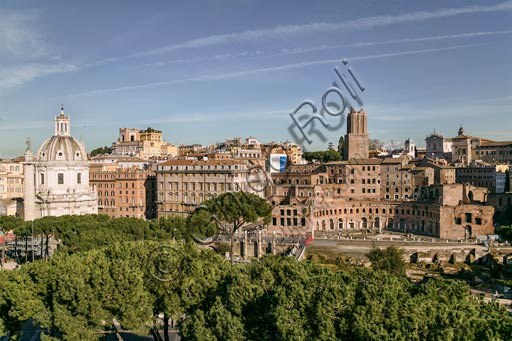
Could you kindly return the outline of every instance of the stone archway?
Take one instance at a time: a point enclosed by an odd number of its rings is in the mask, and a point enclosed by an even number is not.
[[[380,228],[380,217],[376,217],[374,221],[374,228]]]
[[[470,225],[467,225],[464,229],[464,233],[465,239],[468,239],[472,237],[472,229]]]
[[[344,227],[344,223],[342,218],[339,218],[338,221],[338,227],[339,229],[343,229]]]
[[[363,217],[361,220],[361,228],[365,229],[368,228],[368,221],[366,217]]]

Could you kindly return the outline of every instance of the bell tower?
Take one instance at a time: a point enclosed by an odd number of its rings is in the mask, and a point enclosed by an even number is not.
[[[345,139],[345,146],[344,150],[345,152],[344,159],[349,160],[353,158],[369,158],[369,142],[367,130],[367,114],[362,107],[358,112],[352,107],[350,112],[347,116],[347,133]]]

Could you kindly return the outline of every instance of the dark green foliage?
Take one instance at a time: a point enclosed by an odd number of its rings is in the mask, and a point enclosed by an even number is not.
[[[202,222],[199,226],[207,226],[206,231],[214,229],[205,224],[211,224],[215,221],[224,233],[230,237],[231,241],[231,254],[233,254],[233,239],[236,232],[248,224],[263,220],[264,224],[268,224],[271,219],[272,208],[266,200],[254,194],[246,192],[228,192],[222,194],[215,198],[205,201],[190,219],[191,221]],[[191,223],[197,226],[197,224]]]
[[[105,215],[85,215],[77,216],[46,217],[34,220],[34,234],[52,235],[61,242],[61,250],[70,253],[89,250],[119,242],[146,240],[190,239],[190,232],[197,228],[206,229],[211,234],[216,231],[210,226],[197,224],[193,226],[184,218],[174,216],[151,221],[134,218],[111,218]],[[14,231],[18,237],[32,235],[32,223],[16,220]]]
[[[34,232],[54,236],[62,242],[64,252],[58,252],[47,261],[35,261],[12,271],[0,271],[0,336],[10,332],[12,340],[19,338],[21,324],[30,319],[35,320],[44,331],[43,339],[95,340],[112,331],[115,319],[124,328],[146,334],[156,315],[163,314],[165,326],[170,318],[177,320],[182,340],[498,340],[508,340],[512,334],[512,319],[500,305],[483,303],[469,294],[469,289],[464,283],[436,278],[415,286],[407,280],[401,250],[396,248],[374,249],[367,255],[372,262],[372,269],[354,268],[344,271],[335,271],[310,261],[298,262],[291,258],[269,256],[249,264],[231,264],[213,251],[199,250],[194,244],[183,242],[217,231],[212,216],[227,225],[230,233],[250,222],[262,219],[268,223],[271,208],[262,199],[251,194],[223,195],[187,218],[171,217],[150,221],[127,218],[111,219],[104,215],[47,217],[34,221]],[[0,222],[5,229],[14,228],[19,235],[30,235],[33,226],[18,219],[1,217]]]
[[[201,305],[185,311],[186,317],[180,322],[182,340],[433,340],[506,340],[512,331],[512,321],[503,308],[495,304],[484,304],[469,295],[469,289],[465,284],[449,280],[435,279],[419,285],[413,285],[403,276],[396,276],[387,272],[362,269],[349,273],[335,272],[307,262],[300,263],[288,258],[268,257],[261,261],[237,268],[222,277],[217,286],[206,293]]]
[[[23,322],[30,318],[37,320],[47,335],[57,339],[76,340],[95,340],[105,333],[113,331],[113,318],[124,328],[146,333],[154,317],[160,313],[179,321],[180,333],[183,340],[429,340],[507,340],[512,334],[512,318],[498,304],[486,304],[469,295],[469,288],[463,283],[450,280],[434,279],[420,285],[413,285],[404,277],[381,271],[361,268],[346,272],[336,272],[311,262],[298,262],[293,259],[273,256],[248,264],[231,265],[211,251],[200,251],[194,245],[145,241],[110,245],[109,247],[71,254],[59,253],[46,262],[37,261],[12,271],[0,272],[0,332],[4,335],[8,330],[15,339]]]
[[[342,156],[339,151],[332,149],[328,149],[330,150],[322,151],[306,152],[303,154],[303,158],[308,161],[310,162],[314,161],[323,162],[338,161],[342,159]]]
[[[507,205],[504,210],[500,211],[497,211],[494,216],[494,222],[502,226],[511,226],[512,224],[512,205]],[[497,231],[494,231],[498,234],[501,234]]]
[[[95,149],[91,151],[90,156],[91,154],[91,157],[98,155],[107,155],[112,153],[112,148],[107,146],[103,146],[105,147],[100,147]]]
[[[337,151],[338,151],[342,159],[344,156],[344,152],[345,146],[344,135],[340,136],[338,143]]]
[[[495,233],[499,235],[501,239],[505,240],[506,241],[512,241],[512,226],[502,226],[496,229],[495,228]]]
[[[406,276],[406,264],[403,258],[404,251],[393,246],[390,246],[385,249],[373,248],[367,255],[371,263],[374,270],[382,270],[395,275],[400,276]]]

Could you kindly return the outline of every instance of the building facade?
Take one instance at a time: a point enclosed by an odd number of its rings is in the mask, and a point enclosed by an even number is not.
[[[112,154],[116,156],[135,156],[145,159],[171,156],[172,157],[178,155],[178,147],[171,144],[163,140],[161,131],[150,128],[145,130],[141,130],[134,128],[120,128],[118,140],[112,144]]]
[[[5,199],[22,198],[24,191],[24,180],[23,165],[21,160],[6,160],[0,162],[0,199]]]
[[[157,208],[157,213],[158,217],[174,215],[185,215],[191,212],[195,207],[203,202],[226,192],[235,192],[239,191],[254,192],[247,179],[250,166],[245,160],[170,160],[157,165],[156,176]]]
[[[446,138],[441,134],[435,132],[425,138],[426,147],[425,151],[425,155],[430,158],[437,158],[442,159],[451,160],[452,146],[452,139]]]
[[[487,200],[488,189],[467,184],[455,184],[455,168],[447,166],[447,161],[425,159],[411,161],[408,155],[383,159],[359,157],[368,154],[365,114],[351,112],[347,129],[347,140],[351,140],[346,147],[349,160],[322,164],[312,164],[288,167],[284,172],[272,174],[273,186],[270,200],[273,207],[272,220],[267,232],[271,234],[284,235],[300,235],[305,236],[317,233],[329,233],[338,235],[366,232],[380,232],[384,229],[449,239],[466,239],[493,233],[493,220],[494,208],[485,204]],[[441,144],[429,147],[438,149],[444,154],[446,145]]]
[[[155,178],[155,173],[149,169],[142,169],[135,166],[129,167],[121,167],[115,164],[92,164],[90,172],[90,182],[96,189],[98,196],[98,213],[108,215],[115,218],[124,217],[131,217],[145,219],[152,219],[156,217]]]
[[[505,188],[508,166],[504,169],[499,166],[493,166],[490,165],[486,166],[479,166],[461,167],[456,169],[456,178],[458,183],[469,183],[476,186],[488,188],[493,194],[505,192]]]
[[[272,175],[274,186],[271,201],[273,205],[272,222],[267,232],[285,235],[306,235],[317,232],[324,233],[347,234],[365,232],[380,232],[384,229],[449,239],[477,238],[475,236],[493,233],[493,221],[494,207],[486,205],[488,189],[462,184],[425,185],[425,175],[419,177],[420,181],[416,182],[415,172],[430,173],[428,183],[432,182],[433,170],[400,168],[392,164],[387,165],[371,164],[370,159],[359,164],[328,164],[320,166],[314,170],[304,168],[300,171]],[[377,163],[381,160],[372,160]]]
[[[54,135],[43,142],[36,155],[32,153],[29,142],[25,153],[24,172],[24,219],[29,220],[49,216],[96,214],[98,210],[96,192],[89,186],[89,164],[84,145],[72,137],[70,132],[71,128],[69,117],[65,115],[62,108],[60,113],[54,120]]]

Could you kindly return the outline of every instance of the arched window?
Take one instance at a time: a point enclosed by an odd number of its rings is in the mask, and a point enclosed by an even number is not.
[[[363,217],[361,221],[361,228],[368,228],[368,221],[366,217]]]
[[[64,184],[64,174],[62,173],[58,173],[58,184]]]

